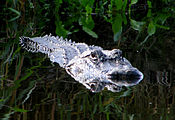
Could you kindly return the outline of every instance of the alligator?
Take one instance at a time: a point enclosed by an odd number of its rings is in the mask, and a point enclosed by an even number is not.
[[[113,92],[120,92],[123,86],[129,87],[127,86],[132,86],[138,84],[143,78],[143,74],[137,68],[133,67],[129,61],[125,58],[122,55],[122,51],[118,49],[109,50],[105,50],[101,47],[92,45],[88,45],[84,43],[76,43],[62,37],[57,37],[50,35],[46,35],[42,37],[36,37],[32,38],[28,37],[23,37],[25,36],[20,37],[20,43],[22,47],[28,51],[36,53],[39,52],[46,54],[47,54],[50,59],[50,61],[58,63],[60,67],[66,69],[66,72],[77,81],[82,84],[88,89],[93,92],[99,92],[105,89],[106,89]]]

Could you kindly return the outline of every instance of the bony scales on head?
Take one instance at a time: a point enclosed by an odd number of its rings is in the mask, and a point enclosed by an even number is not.
[[[46,35],[42,37],[36,37],[32,38],[26,37],[20,37],[20,43],[22,47],[31,52],[40,52],[48,55],[48,56],[52,62],[56,62],[57,63],[62,67],[66,69],[67,73],[73,77],[74,79],[82,84],[88,89],[89,89],[93,92],[99,92],[105,88],[113,92],[118,92],[121,90],[122,86],[132,86],[137,84],[143,79],[143,75],[137,68],[133,67],[129,61],[126,58],[122,57],[122,51],[118,49],[108,50],[102,50],[104,49],[98,46],[88,46],[87,44],[83,43],[76,43],[66,39],[65,40],[61,37],[55,37],[50,35]]]

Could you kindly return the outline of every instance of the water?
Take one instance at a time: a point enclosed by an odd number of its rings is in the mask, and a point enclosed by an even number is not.
[[[141,8],[134,9],[129,15],[112,13],[108,13],[107,19],[103,16],[104,14],[101,7],[99,10],[102,15],[95,14],[87,15],[89,11],[85,11],[85,14],[79,14],[70,7],[62,11],[67,13],[56,15],[56,7],[50,3],[42,2],[36,7],[37,2],[33,2],[30,6],[26,6],[20,5],[26,9],[16,9],[21,13],[20,17],[14,20],[16,14],[12,11],[4,11],[8,16],[3,18],[3,23],[1,29],[2,36],[0,40],[0,83],[1,87],[0,92],[0,119],[15,119],[28,120],[32,119],[41,120],[50,120],[81,119],[107,120],[111,119],[124,120],[146,120],[150,119],[159,120],[175,120],[175,91],[174,87],[175,83],[175,70],[174,31],[175,24],[174,14],[175,8],[165,3],[164,4],[168,6],[158,10],[159,3],[152,3],[152,6],[157,8],[157,10],[148,8],[143,12],[135,13]],[[19,36],[41,36],[50,33],[56,35],[60,35],[70,38],[74,41],[79,42],[84,42],[90,45],[96,45],[108,49],[119,48],[123,51],[123,55],[131,62],[133,66],[143,72],[144,78],[138,85],[127,88],[123,87],[122,91],[115,93],[105,90],[99,93],[93,93],[88,90],[82,85],[77,82],[66,73],[64,69],[60,68],[58,64],[50,62],[46,55],[30,53],[20,48],[19,41]],[[61,9],[65,6],[62,4],[60,8]],[[112,17],[112,21],[110,21],[110,14]],[[103,10],[108,9],[104,6]],[[35,7],[31,8],[33,4]],[[70,9],[75,11],[71,12]],[[13,7],[9,5],[7,7]],[[80,9],[78,6],[76,9]]]

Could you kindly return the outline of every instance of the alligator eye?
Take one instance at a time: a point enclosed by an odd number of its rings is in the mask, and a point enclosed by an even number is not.
[[[101,61],[103,61],[104,57],[105,59],[105,54],[100,50],[94,50],[94,51],[90,53],[90,58],[93,63],[97,63]]]
[[[90,56],[91,62],[96,63],[98,62],[99,57],[97,52],[96,51],[92,51],[94,52],[91,52]]]
[[[95,51],[93,52],[91,52],[91,57],[93,58],[97,57],[97,55]]]

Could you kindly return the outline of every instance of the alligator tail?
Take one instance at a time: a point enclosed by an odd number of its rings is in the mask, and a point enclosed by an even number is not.
[[[30,52],[36,53],[39,52],[43,53],[48,55],[48,56],[52,62],[57,62],[60,66],[64,68],[67,63],[78,53],[75,52],[74,54],[73,50],[75,51],[71,45],[74,44],[68,41],[64,41],[62,37],[56,37],[45,35],[47,36],[41,37],[33,37],[35,38],[23,37],[25,36],[20,37],[20,43],[22,47],[23,48]]]
[[[23,48],[30,52],[34,52],[32,53],[37,52],[41,52],[47,54],[51,52],[53,50],[49,48],[45,45],[42,45],[42,44],[36,41],[35,41],[28,37],[21,36],[20,39],[20,43]]]

